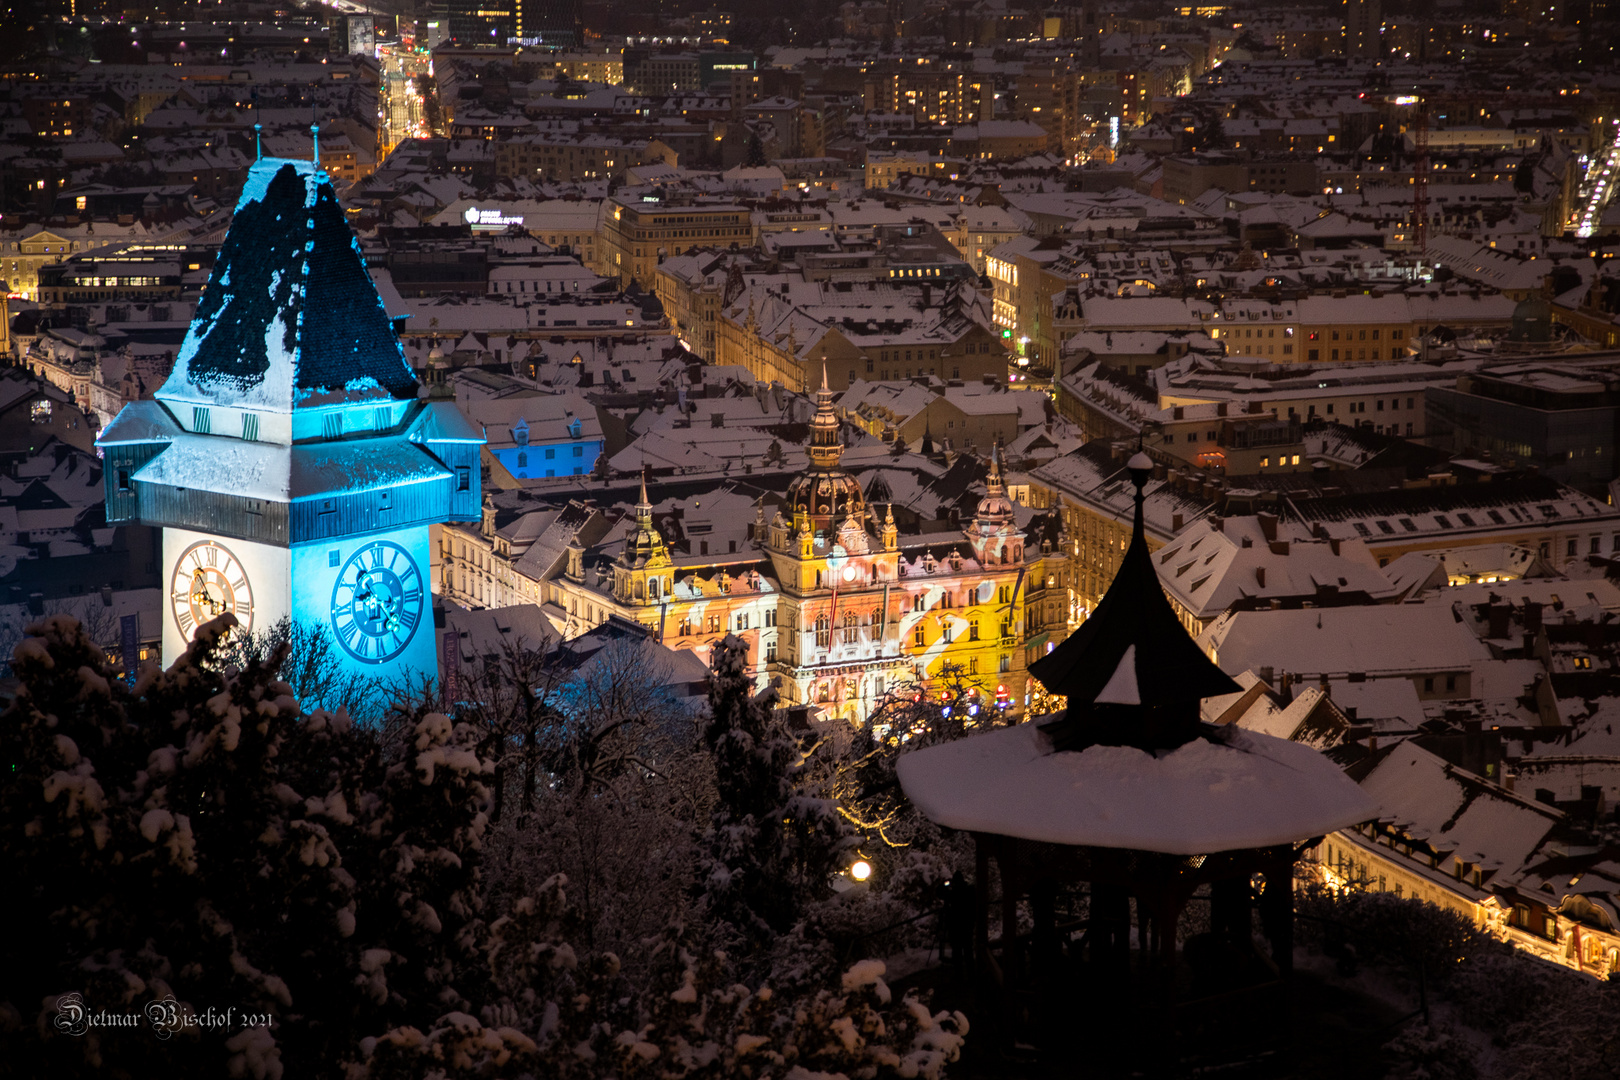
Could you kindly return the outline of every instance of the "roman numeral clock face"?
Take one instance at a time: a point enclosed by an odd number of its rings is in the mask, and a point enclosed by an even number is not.
[[[381,664],[398,656],[410,642],[422,615],[424,604],[423,578],[417,565],[405,548],[391,542],[377,540],[363,547],[346,561],[333,588],[331,623],[339,644],[352,656],[363,663]]]
[[[191,642],[198,626],[226,613],[234,614],[239,624],[236,634],[248,635],[252,630],[254,603],[252,588],[245,569],[236,555],[217,541],[205,540],[193,544],[184,550],[176,561],[171,582],[170,599],[172,613],[184,641]]]

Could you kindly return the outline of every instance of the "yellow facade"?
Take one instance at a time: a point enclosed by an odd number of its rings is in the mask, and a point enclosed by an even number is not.
[[[995,467],[976,517],[963,532],[908,537],[904,548],[888,507],[867,507],[856,480],[840,468],[841,447],[830,391],[822,390],[812,430],[811,467],[793,483],[786,506],[769,521],[760,506],[747,550],[719,553],[701,565],[675,564],[655,523],[645,484],[620,554],[604,572],[585,566],[585,548],[575,543],[558,571],[540,579],[524,577],[487,516],[483,529],[444,527],[437,545],[445,599],[471,606],[540,605],[568,637],[618,616],[638,623],[663,645],[707,655],[728,634],[744,639],[760,685],[774,685],[787,703],[806,703],[853,722],[864,719],[888,693],[915,685],[928,694],[959,681],[977,689],[983,707],[1021,713],[1028,693],[1026,645],[1033,640],[1037,655],[1069,631],[1071,605],[1061,551],[1029,551]]]
[[[610,199],[605,204],[601,229],[606,273],[626,284],[633,280],[645,288],[653,287],[655,271],[663,258],[702,248],[748,247],[754,242],[751,214],[744,206],[728,203],[680,205],[662,203],[633,203]]]

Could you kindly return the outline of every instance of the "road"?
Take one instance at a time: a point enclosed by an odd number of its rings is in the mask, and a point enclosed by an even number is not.
[[[392,46],[385,46],[379,49],[383,80],[379,95],[380,120],[384,130],[385,153],[405,139],[431,135],[424,102],[416,83],[416,76],[431,73],[431,57],[427,54]]]
[[[1582,239],[1592,236],[1601,220],[1605,210],[1614,197],[1616,188],[1620,183],[1620,120],[1616,120],[1611,128],[1611,141],[1598,155],[1579,187],[1574,222],[1576,235]]]

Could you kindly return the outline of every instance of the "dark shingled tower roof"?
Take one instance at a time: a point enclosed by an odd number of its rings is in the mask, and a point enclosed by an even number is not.
[[[277,410],[416,396],[417,385],[327,175],[308,161],[262,159],[252,167],[228,233],[171,376],[158,396],[169,401]]]
[[[1116,577],[1091,617],[1050,653],[1030,665],[1029,672],[1052,693],[1068,697],[1066,718],[1046,725],[1057,749],[1079,749],[1096,744],[1135,746],[1145,750],[1172,749],[1200,735],[1199,702],[1206,697],[1239,692],[1243,689],[1197,647],[1174,613],[1154,569],[1145,538],[1142,493],[1153,463],[1140,451],[1127,463],[1136,491],[1133,536]]]

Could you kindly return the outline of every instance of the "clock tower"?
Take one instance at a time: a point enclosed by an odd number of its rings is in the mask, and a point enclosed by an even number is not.
[[[162,528],[164,657],[172,661],[189,644],[199,624],[228,611],[249,631],[265,630],[284,618],[329,634],[349,668],[379,680],[436,675],[429,560],[429,525],[480,519],[479,454],[483,437],[449,401],[424,401],[326,174],[312,162],[264,158],[252,166],[230,228],[174,367],[155,400],[127,404],[102,434],[108,522],[142,522]]]

